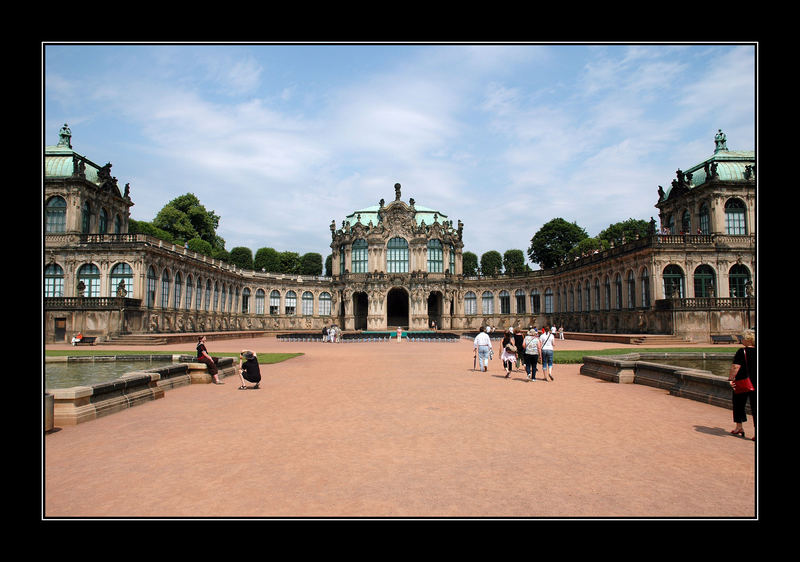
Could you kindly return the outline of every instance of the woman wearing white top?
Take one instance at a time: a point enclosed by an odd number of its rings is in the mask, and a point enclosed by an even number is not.
[[[549,377],[551,381],[554,380],[552,375],[555,333],[547,329],[543,335],[539,337],[541,350],[540,354],[544,379],[545,381]]]
[[[488,362],[490,358],[492,347],[491,341],[489,335],[485,332],[485,328],[481,326],[480,331],[474,340],[474,356],[477,356],[480,360],[481,371],[486,372],[488,369]]]

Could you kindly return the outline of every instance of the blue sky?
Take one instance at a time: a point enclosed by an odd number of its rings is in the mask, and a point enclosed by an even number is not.
[[[464,249],[480,255],[489,250],[527,249],[535,232],[556,216],[584,227],[591,237],[618,220],[657,218],[657,186],[668,186],[678,169],[685,169],[712,155],[716,130],[725,131],[731,151],[756,149],[756,48],[750,44],[491,44],[313,45],[191,44],[64,44],[43,46],[43,145],[57,144],[60,125],[69,123],[74,149],[100,165],[110,162],[120,185],[131,184],[132,219],[149,221],[173,198],[190,191],[221,217],[219,232],[227,247],[272,247],[279,251],[330,253],[330,225],[357,209],[394,199],[394,183],[402,184],[402,197],[464,222]]]

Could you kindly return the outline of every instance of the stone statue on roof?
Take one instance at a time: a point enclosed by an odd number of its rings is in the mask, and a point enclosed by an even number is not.
[[[722,150],[728,151],[726,144],[726,135],[719,129],[717,134],[715,136],[715,152]]]
[[[71,132],[66,122],[59,132],[59,139],[58,146],[64,146],[71,149],[72,148],[71,143]]]

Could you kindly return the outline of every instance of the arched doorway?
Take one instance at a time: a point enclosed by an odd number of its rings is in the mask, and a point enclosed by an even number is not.
[[[409,296],[405,289],[401,288],[392,288],[387,295],[387,328],[391,330],[398,326],[408,329],[409,325]]]
[[[428,326],[429,328],[434,321],[437,328],[441,328],[441,319],[443,311],[443,296],[441,292],[437,291],[434,291],[429,294],[427,301],[428,319]]]
[[[353,305],[354,327],[355,330],[367,330],[368,303],[368,297],[366,293],[362,292],[357,292],[353,294]]]

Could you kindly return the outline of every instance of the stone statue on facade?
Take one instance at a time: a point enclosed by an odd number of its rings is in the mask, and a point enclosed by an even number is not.
[[[394,185],[395,193],[395,201],[399,201],[401,196],[401,184],[397,183]]]
[[[116,291],[116,296],[125,298],[127,294],[127,290],[125,288],[125,281],[121,280],[118,285]]]

